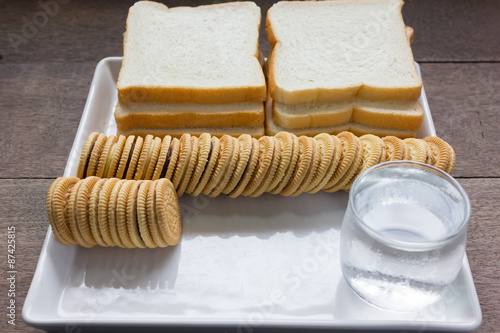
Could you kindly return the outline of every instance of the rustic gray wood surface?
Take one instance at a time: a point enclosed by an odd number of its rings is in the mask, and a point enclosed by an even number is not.
[[[7,252],[7,227],[16,226],[17,244],[16,252],[18,269],[16,301],[18,305],[16,326],[7,325],[5,316],[0,325],[0,332],[37,331],[24,324],[21,318],[21,309],[33,275],[48,226],[45,210],[46,191],[54,178],[62,175],[82,113],[96,64],[104,57],[122,55],[122,40],[128,8],[135,1],[67,1],[46,0],[42,1],[0,1],[0,247],[5,259]],[[405,23],[415,29],[413,48],[416,61],[421,65],[423,80],[438,136],[449,142],[456,151],[457,161],[454,175],[465,188],[471,199],[472,213],[468,236],[467,252],[483,313],[483,323],[478,332],[500,332],[500,229],[498,225],[500,218],[500,148],[500,124],[498,112],[500,103],[500,43],[498,37],[500,30],[500,1],[428,0],[407,0],[403,11]],[[6,267],[0,269],[0,288],[3,310],[8,304],[6,294],[8,289]],[[262,24],[260,47],[265,55],[270,48]],[[272,1],[257,1],[264,14],[270,6]],[[169,6],[180,5],[182,1],[166,1]],[[30,30],[29,25],[38,19],[38,26]],[[36,14],[45,10],[47,20]],[[192,1],[191,6],[210,2]],[[52,7],[41,8],[45,3],[51,3]]]

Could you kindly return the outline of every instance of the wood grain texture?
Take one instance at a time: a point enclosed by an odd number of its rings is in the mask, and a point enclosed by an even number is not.
[[[121,0],[99,1],[42,0],[42,3],[49,3],[53,6],[41,6],[39,1],[5,1],[0,4],[0,63],[27,62],[86,62],[95,64],[101,59],[108,56],[120,56],[122,52],[122,35],[125,29],[125,21],[128,9],[136,0],[119,1]],[[407,0],[403,10],[404,22],[415,29],[415,35],[413,47],[415,58],[418,62],[439,61],[500,61],[500,45],[496,36],[500,30],[500,20],[497,19],[500,12],[500,2],[493,0]],[[264,30],[265,14],[270,6],[277,1],[256,1],[263,13],[261,28],[260,46],[264,55],[270,50]],[[190,1],[189,6],[217,3],[225,1]],[[162,1],[169,7],[187,4],[182,1]]]
[[[498,105],[500,101],[500,63],[489,63],[487,64],[421,64],[423,81],[438,136],[449,142],[454,147],[457,157],[457,162],[453,175],[457,177],[500,177],[500,157],[498,143],[500,139],[500,122],[498,116]]]
[[[497,280],[500,275],[500,250],[498,240],[500,236],[498,225],[500,214],[498,207],[500,200],[500,179],[460,179],[459,181],[465,189],[471,200],[472,211],[468,234],[467,252],[483,313],[483,323],[478,332],[495,332],[500,325],[500,309],[498,305],[498,295],[500,291],[500,285]],[[47,231],[48,225],[45,209],[46,192],[53,180],[0,180],[0,196],[3,200],[0,206],[0,227],[2,238],[0,249],[6,254],[6,231],[8,226],[14,225],[16,229],[16,251],[18,271],[16,303],[23,304],[35,270],[39,254]],[[22,322],[20,315],[21,308],[18,306],[18,325],[14,328],[9,326],[4,322],[0,323],[0,332],[20,332],[26,330],[26,326]],[[3,268],[0,272],[0,290],[7,290],[6,273]],[[2,304],[6,306],[5,299]]]

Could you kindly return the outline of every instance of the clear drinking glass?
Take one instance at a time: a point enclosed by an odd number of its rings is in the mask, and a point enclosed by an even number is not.
[[[445,172],[425,164],[406,161],[396,161],[383,163],[370,168],[356,179],[350,190],[348,207],[342,224],[340,246],[341,267],[346,281],[357,294],[367,301],[383,308],[400,311],[414,311],[432,303],[440,298],[446,288],[456,277],[461,267],[465,251],[467,225],[470,215],[470,203],[466,193],[456,180]]]

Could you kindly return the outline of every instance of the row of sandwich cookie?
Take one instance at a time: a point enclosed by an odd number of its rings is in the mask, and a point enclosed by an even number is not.
[[[185,193],[194,196],[201,194],[216,196],[224,194],[234,198],[240,195],[256,197],[266,192],[286,196],[297,196],[304,192],[313,193],[320,191],[332,192],[340,190],[349,190],[352,183],[361,172],[376,164],[393,160],[411,160],[432,165],[451,174],[455,164],[455,152],[449,144],[437,137],[427,137],[423,139],[408,138],[403,140],[392,136],[382,138],[368,134],[359,137],[350,132],[342,132],[336,135],[321,133],[314,137],[302,136],[298,137],[288,132],[281,132],[273,136],[266,136],[256,139],[247,134],[236,137],[224,135],[220,139],[207,133],[197,136],[183,134],[180,139],[166,136],[162,139],[148,134],[145,138],[138,136],[108,136],[97,133],[90,134],[81,153],[77,176],[81,178],[90,176],[131,179],[169,179],[179,196]]]
[[[53,182],[47,194],[47,211],[49,220],[53,233],[58,241],[66,245],[78,245],[89,248],[97,245],[107,247],[116,246],[126,248],[148,248],[163,247],[175,245],[179,242],[182,228],[182,224],[178,198],[175,190],[169,180],[165,179],[150,181],[121,180],[116,178],[104,179],[97,177],[89,177],[82,179],[75,177],[60,177]]]

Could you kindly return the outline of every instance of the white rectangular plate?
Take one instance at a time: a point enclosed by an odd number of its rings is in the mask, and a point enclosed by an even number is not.
[[[66,246],[57,242],[49,228],[32,283],[23,308],[23,319],[32,326],[52,330],[68,328],[133,326],[174,328],[185,327],[223,327],[235,332],[250,332],[256,328],[382,329],[473,331],[481,324],[481,313],[468,262],[465,257],[459,276],[441,301],[417,313],[397,313],[376,308],[359,299],[349,288],[341,275],[338,244],[340,227],[348,198],[347,193],[330,193],[304,194],[295,198],[267,195],[258,198],[196,197],[184,196],[180,198],[184,227],[180,243],[176,246],[160,249],[87,248]],[[89,133],[96,131],[114,134],[116,130],[113,113],[117,101],[116,82],[122,58],[105,58],[98,64],[85,108],[64,175],[74,176],[82,147]],[[425,122],[418,136],[436,135],[423,88],[420,104],[425,112]]]

